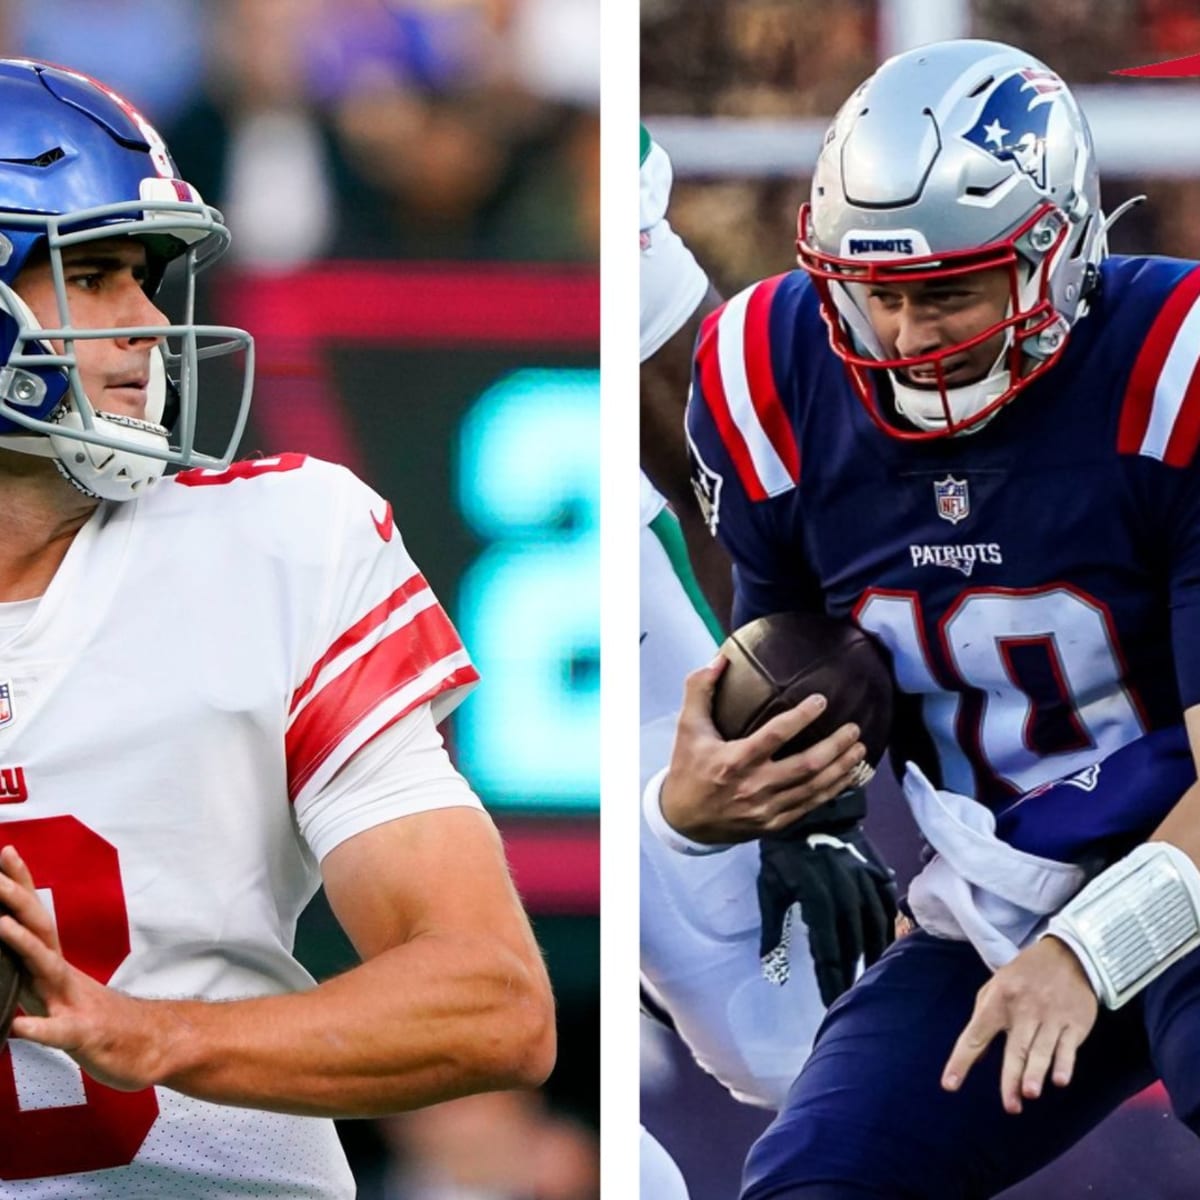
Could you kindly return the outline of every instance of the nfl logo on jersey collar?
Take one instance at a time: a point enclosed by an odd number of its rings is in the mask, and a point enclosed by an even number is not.
[[[12,690],[11,681],[0,681],[0,728],[7,726],[14,720],[14,713],[12,701]]]
[[[967,480],[955,480],[950,474],[945,479],[933,483],[938,516],[954,524],[964,519],[971,513]]]

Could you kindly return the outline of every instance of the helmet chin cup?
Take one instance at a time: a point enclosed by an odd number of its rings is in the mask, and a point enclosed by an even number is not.
[[[941,391],[915,388],[904,383],[895,372],[889,372],[896,410],[918,430],[930,433],[945,433],[950,425],[945,412],[948,407],[961,435],[983,429],[998,408],[995,402],[1011,388],[1011,373],[1005,368],[995,370],[977,382],[945,391],[945,407]]]
[[[168,382],[163,354],[160,347],[151,353],[145,419],[92,410],[95,427],[99,432],[120,438],[124,444],[117,448],[70,436],[60,431],[66,429],[87,433],[87,426],[71,396],[55,421],[55,432],[49,433],[48,440],[61,471],[70,482],[85,493],[104,500],[122,501],[136,498],[150,489],[163,475],[169,450],[169,431],[160,423],[166,404]]]
[[[120,437],[124,445],[118,449],[58,433],[49,434],[49,441],[60,469],[70,482],[89,495],[112,501],[125,501],[144,495],[163,476],[169,444],[167,430],[152,422],[112,414],[96,413],[95,426],[99,431]],[[87,432],[83,420],[78,411],[67,409],[56,423],[62,429]]]

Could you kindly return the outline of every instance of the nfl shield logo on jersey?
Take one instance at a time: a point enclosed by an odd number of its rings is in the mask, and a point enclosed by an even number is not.
[[[944,480],[933,482],[938,515],[954,525],[968,516],[970,511],[968,485],[966,481],[959,481],[948,475]]]
[[[11,684],[9,681],[0,681],[0,728],[9,725],[14,719]]]

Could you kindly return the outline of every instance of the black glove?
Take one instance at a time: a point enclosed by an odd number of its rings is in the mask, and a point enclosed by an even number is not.
[[[808,931],[809,944],[822,1001],[828,1006],[853,983],[859,958],[868,966],[875,962],[893,939],[898,900],[893,875],[866,837],[859,821],[865,813],[865,797],[860,789],[822,805],[780,834],[761,837],[758,894],[761,919],[760,952],[764,977],[780,985],[788,981],[791,930],[796,904]]]

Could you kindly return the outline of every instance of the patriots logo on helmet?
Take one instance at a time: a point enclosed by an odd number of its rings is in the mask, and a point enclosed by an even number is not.
[[[1021,172],[1031,177],[1039,188],[1045,189],[1047,182],[1045,143],[1050,113],[1065,85],[1050,71],[1020,70],[1009,76],[992,90],[977,121],[964,136],[969,141],[990,153],[999,160],[1013,162]]]

